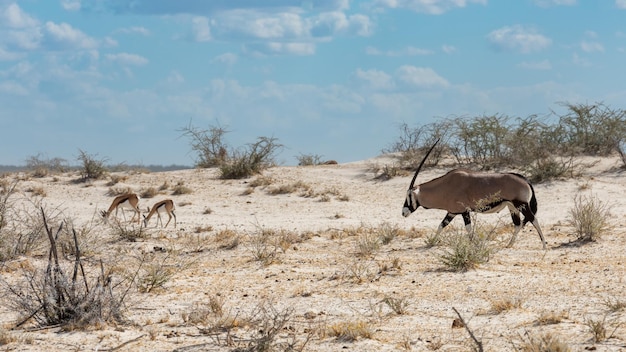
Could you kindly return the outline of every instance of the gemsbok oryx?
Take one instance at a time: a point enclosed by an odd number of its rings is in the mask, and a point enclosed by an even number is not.
[[[153,205],[152,209],[149,209],[149,213],[146,218],[144,214],[144,226],[146,227],[151,217],[156,213],[157,215],[157,226],[160,220],[161,224],[161,227],[163,227],[163,223],[161,217],[161,213],[166,213],[169,217],[168,221],[164,227],[167,227],[173,216],[175,223],[174,221],[174,225],[175,229],[177,220],[176,219],[174,202],[170,199],[166,199],[156,203]]]
[[[133,193],[128,193],[115,197],[107,211],[101,211],[101,216],[107,221],[114,209],[116,217],[118,212],[119,208],[122,208],[122,212],[125,220],[124,208],[126,208],[134,211],[133,218],[131,218],[131,223],[137,215],[137,222],[141,221],[140,220],[140,211],[138,207],[139,196]]]
[[[421,206],[427,209],[440,209],[448,212],[437,229],[437,235],[447,226],[456,215],[461,214],[468,232],[472,236],[470,212],[485,213],[493,213],[498,212],[507,206],[511,214],[512,220],[515,226],[515,231],[509,242],[508,247],[512,246],[521,228],[528,222],[532,223],[540,236],[544,249],[546,249],[546,242],[536,217],[537,203],[533,186],[524,176],[514,173],[492,173],[480,172],[464,169],[454,169],[442,176],[416,186],[414,185],[417,177],[426,159],[439,141],[438,139],[426,154],[416,170],[408,190],[402,212],[403,217],[407,217]],[[524,217],[523,222],[520,218],[520,212]]]

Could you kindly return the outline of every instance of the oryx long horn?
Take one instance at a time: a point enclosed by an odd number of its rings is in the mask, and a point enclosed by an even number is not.
[[[410,184],[409,189],[412,189],[414,185],[416,179],[422,167],[429,155],[440,140],[440,138],[439,137],[426,154],[420,163],[416,171]]]

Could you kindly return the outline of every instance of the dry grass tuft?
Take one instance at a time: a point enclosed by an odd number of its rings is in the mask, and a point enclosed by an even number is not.
[[[354,321],[350,322],[339,322],[328,326],[327,331],[327,335],[331,337],[335,337],[339,341],[350,342],[354,342],[360,338],[364,338],[371,339],[373,336],[373,330],[371,326],[367,322],[363,321]]]

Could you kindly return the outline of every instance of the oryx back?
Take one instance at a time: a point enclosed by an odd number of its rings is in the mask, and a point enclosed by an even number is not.
[[[527,181],[519,175],[507,173],[491,173],[477,172],[465,169],[455,169],[438,178],[434,179],[419,186],[418,198],[420,205],[426,208],[444,209],[453,214],[460,214],[468,210],[480,212],[485,212],[500,207],[503,202],[520,203],[527,203],[531,200],[533,193],[531,188]]]

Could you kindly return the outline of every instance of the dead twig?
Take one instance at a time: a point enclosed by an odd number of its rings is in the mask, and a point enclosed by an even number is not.
[[[467,324],[456,308],[452,307],[453,310],[457,315],[462,324],[463,325],[470,336],[472,340],[473,340],[477,347],[479,352],[483,352],[484,351],[482,342],[477,339],[473,333],[469,328]]]

